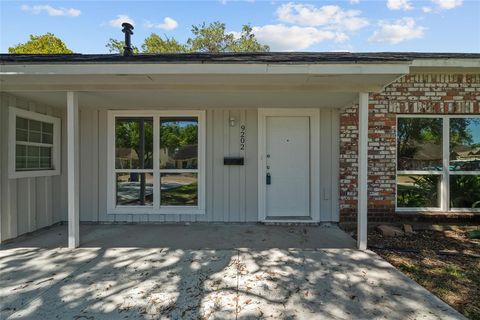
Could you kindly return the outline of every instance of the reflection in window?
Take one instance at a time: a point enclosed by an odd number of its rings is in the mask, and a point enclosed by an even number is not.
[[[397,139],[397,162],[398,170],[421,170],[425,171],[442,170],[442,126],[443,120],[440,118],[398,118]]]
[[[480,175],[450,175],[450,204],[451,208],[480,208]]]
[[[197,173],[161,173],[161,205],[166,206],[173,206],[177,205],[184,206],[194,206],[198,205],[198,184]]]
[[[427,207],[436,208],[440,207],[440,201],[441,175],[397,175],[397,207],[410,208],[414,208]]]
[[[480,118],[450,118],[450,131],[449,135],[450,145],[450,164],[449,171],[480,171]]]
[[[116,169],[153,169],[153,118],[141,118],[135,117],[131,118],[117,117],[115,124],[115,163]]]
[[[162,117],[160,121],[160,169],[198,169],[198,119],[195,117]]]
[[[132,172],[130,173],[116,173],[116,204],[125,206],[132,205],[136,206],[141,205],[153,206],[153,174],[149,173],[140,173]]]

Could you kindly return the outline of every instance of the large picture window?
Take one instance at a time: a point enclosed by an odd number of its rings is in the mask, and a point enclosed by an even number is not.
[[[476,116],[398,116],[397,121],[397,190],[396,205],[398,211],[426,210],[441,211],[480,211],[480,117]]]
[[[12,107],[9,109],[10,115],[9,162],[9,178],[15,178],[32,177],[56,175],[60,173],[60,119],[53,117]]]
[[[205,142],[204,119],[204,112],[200,111],[154,112],[136,112],[125,111],[110,113],[109,138],[109,213],[159,213],[163,214],[176,213],[204,213],[204,150]]]

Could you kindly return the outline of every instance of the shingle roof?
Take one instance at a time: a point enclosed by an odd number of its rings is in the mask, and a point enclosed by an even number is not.
[[[335,52],[270,52],[266,53],[215,53],[163,54],[139,54],[131,56],[125,56],[117,54],[36,54],[32,55],[0,54],[0,64],[37,63],[246,63],[279,63],[286,64],[321,63],[355,63],[360,62],[364,63],[387,62],[403,62],[418,59],[480,59],[480,53],[428,53],[406,52],[385,52],[363,53]]]

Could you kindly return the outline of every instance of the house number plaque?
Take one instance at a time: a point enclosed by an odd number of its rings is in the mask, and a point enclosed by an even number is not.
[[[245,150],[245,144],[246,138],[245,140],[246,132],[246,128],[245,124],[241,124],[240,127],[240,150],[243,151]]]

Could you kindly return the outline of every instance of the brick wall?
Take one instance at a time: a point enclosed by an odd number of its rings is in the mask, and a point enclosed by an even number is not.
[[[404,77],[386,87],[383,92],[370,94],[369,101],[369,159],[368,192],[369,222],[386,222],[396,220],[395,210],[396,176],[396,114],[480,114],[480,74],[471,75],[419,74]],[[357,190],[357,155],[358,125],[358,104],[344,110],[340,117],[340,222],[346,224],[356,222]]]

